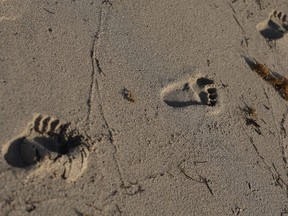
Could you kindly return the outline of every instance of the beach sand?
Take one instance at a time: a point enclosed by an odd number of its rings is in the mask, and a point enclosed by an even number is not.
[[[179,0],[138,1],[132,0],[68,0],[62,1],[0,0],[0,215],[106,215],[254,215],[288,215],[288,102],[285,97],[286,86],[285,79],[288,75],[288,5],[286,0],[207,0],[203,1]],[[281,80],[282,84],[274,84],[256,69],[260,64],[275,79]]]

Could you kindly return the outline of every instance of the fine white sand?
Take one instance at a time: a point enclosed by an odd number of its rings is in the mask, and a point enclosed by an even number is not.
[[[265,64],[272,74],[279,77],[288,76],[288,9],[287,0],[156,0],[137,1],[133,0],[53,0],[49,1],[15,0],[0,0],[0,215],[62,215],[150,215],[242,215],[288,215],[288,103],[279,92],[254,71],[249,62]]]

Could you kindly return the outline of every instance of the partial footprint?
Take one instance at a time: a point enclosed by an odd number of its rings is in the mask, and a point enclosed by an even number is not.
[[[270,15],[268,19],[269,20],[265,20],[259,23],[256,28],[261,33],[264,38],[271,40],[276,40],[282,38],[288,31],[288,20],[287,15],[281,12],[274,10]]]
[[[184,107],[195,105],[199,105],[216,106],[218,97],[217,90],[214,86],[214,81],[205,77],[193,77],[189,79],[189,80],[172,84],[164,88],[161,93],[164,102],[168,105],[175,108]]]
[[[21,168],[31,172],[31,175],[54,175],[54,177],[58,175],[65,179],[76,180],[83,172],[87,167],[89,151],[88,150],[88,140],[75,129],[71,129],[70,124],[61,122],[57,118],[53,118],[49,116],[37,115],[22,134],[22,135],[3,146],[4,158],[10,166]]]

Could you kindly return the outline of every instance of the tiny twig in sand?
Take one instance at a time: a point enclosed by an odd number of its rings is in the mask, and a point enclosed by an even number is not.
[[[180,164],[178,167],[181,173],[187,178],[196,182],[200,183],[205,184],[211,195],[214,195],[212,190],[209,184],[210,180],[209,180],[206,178],[200,175],[198,175],[199,179],[199,180],[193,178],[186,173],[183,168],[180,167]]]
[[[55,13],[51,11],[46,9],[47,8],[43,8],[45,11],[49,13],[54,15]]]
[[[200,182],[205,184],[212,196],[213,195],[214,195],[212,190],[208,183],[211,181],[206,178],[199,175],[199,178],[202,180]]]
[[[245,35],[246,35],[246,33],[244,29],[238,20],[237,18],[233,13],[233,18],[234,18],[236,22],[239,26]]]

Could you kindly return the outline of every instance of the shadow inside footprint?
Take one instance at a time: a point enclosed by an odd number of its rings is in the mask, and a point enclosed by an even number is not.
[[[210,79],[202,77],[200,78],[198,78],[197,81],[197,85],[201,87],[208,85],[214,84],[214,81]]]
[[[173,84],[169,86],[164,89],[163,97],[163,101],[169,106],[176,108],[189,107],[187,106],[202,105],[215,106],[217,101],[217,96],[216,88],[207,88],[213,84],[214,84],[214,80],[209,79],[205,77],[198,77],[200,78],[190,80],[189,82],[184,82],[181,84]]]
[[[190,88],[189,83],[184,83],[184,85],[173,90],[172,90],[164,95],[163,100],[167,105],[172,107],[177,108],[185,107],[195,105],[199,105],[202,103],[198,100],[197,99],[197,94]]]
[[[78,146],[83,145],[87,145],[83,142],[84,138],[81,134],[73,133],[76,131],[68,131],[69,124],[60,124],[60,121],[57,119],[53,119],[48,116],[44,117],[40,115],[34,119],[33,126],[29,135],[17,138],[10,143],[5,152],[4,157],[7,163],[14,167],[22,168],[26,168],[30,166],[35,164],[40,161],[48,154],[50,160],[54,160],[58,158],[63,155],[67,155],[75,150]]]
[[[217,93],[217,89],[215,88],[209,88],[207,89],[208,95],[208,100],[207,105],[210,106],[215,106],[217,102],[218,95]]]
[[[164,102],[168,105],[172,107],[177,108],[185,107],[195,105],[201,105],[201,103],[194,101],[176,101],[170,100],[172,101],[164,100]]]
[[[22,137],[15,140],[10,144],[8,150],[4,156],[7,163],[14,167],[23,168],[33,165],[40,161],[44,156],[49,154],[51,158],[56,158],[60,156],[68,153],[69,151],[74,149],[79,146],[83,143],[80,136],[71,138],[64,142],[58,141],[52,137],[39,136],[34,138],[30,140],[25,137]]]
[[[208,104],[208,93],[203,91],[204,92],[200,92],[199,95],[200,98],[202,103],[204,104]]]
[[[45,149],[51,152],[58,153],[59,155],[63,155],[67,154],[70,150],[75,148],[79,146],[83,143],[82,141],[82,137],[80,136],[70,137],[66,140],[62,138],[61,140],[61,137],[57,139],[54,137],[44,137],[39,136],[41,137],[35,137],[33,140]]]
[[[78,128],[71,127],[71,123],[63,123],[59,119],[51,117],[47,115],[41,115],[39,114],[34,117],[32,122],[30,122],[24,132],[21,133],[21,136],[3,145],[2,152],[7,163],[13,167],[19,168],[23,169],[31,174],[39,176],[48,174],[49,170],[58,176],[65,180],[74,181],[80,177],[87,168],[89,153],[89,139],[79,132]],[[43,165],[46,169],[40,169]]]
[[[14,167],[23,168],[24,168],[30,165],[29,164],[25,162],[22,158],[21,156],[20,158],[21,152],[21,144],[25,139],[25,137],[21,137],[16,139],[10,144],[8,149],[4,157],[8,164],[9,164]]]
[[[275,11],[273,11],[270,15],[269,19],[261,22],[257,25],[257,28],[260,34],[265,38],[269,40],[277,40],[283,37],[288,31],[287,15],[281,12]]]
[[[281,30],[277,24],[270,20],[269,21],[267,27],[263,29],[259,29],[260,34],[265,38],[272,40],[276,40],[282,38],[284,36],[284,32],[282,31]]]

